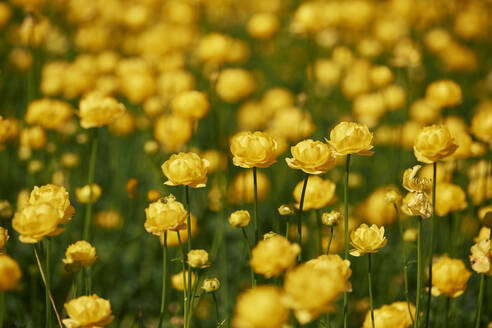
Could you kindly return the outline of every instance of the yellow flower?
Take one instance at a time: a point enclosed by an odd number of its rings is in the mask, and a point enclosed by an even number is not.
[[[341,122],[332,129],[330,133],[330,140],[326,140],[328,143],[334,150],[337,155],[359,154],[360,155],[372,155],[373,141],[373,133],[371,133],[366,125],[353,122]]]
[[[286,158],[286,161],[289,167],[295,169],[299,169],[310,174],[322,174],[335,165],[335,158],[329,146],[319,141],[315,141],[308,139],[300,142],[291,148],[291,151],[293,158]]]
[[[230,224],[233,228],[239,228],[246,227],[250,222],[250,215],[248,211],[246,210],[239,210],[234,212],[230,215],[228,220]]]
[[[399,301],[401,302],[395,302],[389,305],[384,305],[379,308],[374,310],[374,326],[380,328],[406,328],[412,326],[413,322],[412,318],[414,318],[415,314],[415,306],[412,304],[410,304],[411,317],[410,315],[407,302]],[[371,317],[370,310],[366,314],[365,319],[363,323],[362,328],[369,328],[373,327]]]
[[[0,227],[0,254],[2,253],[5,246],[10,237],[9,238],[8,230],[2,227]]]
[[[367,253],[376,253],[378,250],[386,245],[387,241],[386,237],[384,235],[384,227],[379,228],[374,223],[370,228],[367,224],[362,224],[356,230],[351,232],[350,236],[351,240],[351,244],[355,249],[350,250],[350,254],[357,257],[361,256]]]
[[[467,287],[467,282],[471,275],[471,273],[466,267],[463,261],[459,259],[452,259],[447,256],[443,256],[432,266],[432,289],[431,291],[433,296],[437,296],[444,294],[449,297],[454,298],[463,294]]]
[[[458,147],[455,143],[448,129],[441,125],[431,125],[423,128],[417,136],[414,145],[414,154],[418,161],[429,164],[433,163],[450,155],[455,152]]]
[[[326,212],[322,214],[322,218],[321,219],[323,224],[327,226],[331,227],[335,226],[339,224],[343,218],[343,215],[338,211],[334,210],[330,212]]]
[[[444,216],[451,212],[465,209],[467,207],[466,196],[464,192],[460,186],[447,182],[441,182],[436,185],[436,204],[435,208],[436,214],[440,216]]]
[[[257,39],[269,39],[278,31],[279,27],[279,20],[277,16],[271,13],[257,13],[250,18],[247,23],[247,28],[248,34]]]
[[[264,275],[266,278],[277,277],[285,270],[290,268],[295,265],[297,256],[301,250],[298,244],[292,244],[284,237],[280,235],[275,235],[272,237],[259,241],[257,245],[252,249],[250,264],[253,269],[256,273]]]
[[[432,204],[427,194],[420,192],[410,192],[403,198],[401,206],[401,210],[406,214],[410,216],[419,216],[423,218],[421,219],[426,219],[432,217]]]
[[[16,213],[12,221],[12,226],[20,235],[19,240],[24,243],[37,243],[47,236],[52,236],[60,232],[57,225],[61,223],[62,218],[56,208],[49,203],[38,203],[34,205],[28,205]]]
[[[282,299],[282,292],[279,288],[274,286],[265,285],[250,289],[240,294],[237,300],[231,325],[235,328],[276,328],[281,327],[288,321],[289,311],[283,304]]]
[[[426,93],[426,99],[431,101],[439,107],[444,107],[457,105],[462,102],[462,92],[460,86],[452,80],[439,80],[441,81],[436,81],[427,86]]]
[[[32,102],[28,105],[27,112],[25,118],[26,122],[33,125],[39,125],[46,129],[59,129],[70,120],[73,114],[73,108],[69,103],[53,99],[43,98],[45,99],[39,99]]]
[[[391,204],[398,204],[400,201],[402,196],[401,195],[399,191],[395,188],[387,188],[386,191],[384,198],[385,198],[385,201]]]
[[[91,244],[87,242],[82,240],[68,246],[68,247],[65,253],[65,258],[62,260],[65,265],[65,267],[69,269],[69,271],[75,272],[79,271],[81,267],[87,268],[95,262],[96,258],[96,249]]]
[[[479,241],[471,247],[470,263],[473,270],[480,274],[485,274],[491,276],[492,274],[492,245],[490,239],[487,239]]]
[[[290,215],[294,214],[295,210],[295,209],[293,204],[282,204],[278,209],[278,213],[283,216]]]
[[[181,116],[188,118],[192,120],[198,120],[204,117],[208,113],[210,105],[206,93],[194,90],[185,91],[177,95],[173,100],[171,106],[173,112]]]
[[[117,229],[122,227],[123,223],[122,217],[121,216],[119,212],[115,210],[106,210],[97,213],[94,218],[94,224],[99,227],[105,229]]]
[[[492,145],[492,105],[479,109],[477,113],[473,116],[471,124],[471,133],[478,139],[488,143]]]
[[[175,151],[179,149],[188,142],[192,135],[192,122],[188,119],[174,114],[172,115],[161,115],[157,120],[154,126],[154,138],[164,147],[167,152]]]
[[[220,287],[220,281],[216,278],[206,278],[208,279],[204,279],[201,289],[206,292],[209,293],[217,291]]]
[[[480,208],[478,212],[478,216],[482,224],[487,227],[492,228],[492,205],[487,205],[487,206]]]
[[[378,188],[371,193],[364,202],[360,205],[359,210],[361,216],[365,217],[366,221],[371,224],[382,225],[392,224],[396,218],[396,213],[393,204],[386,201],[386,197],[388,190],[392,190],[396,192],[396,186],[384,186]]]
[[[75,191],[76,197],[78,202],[83,203],[94,203],[98,200],[102,193],[100,186],[94,183],[90,186],[86,185],[80,188],[76,188]]]
[[[229,103],[235,103],[247,97],[254,91],[255,87],[255,82],[251,74],[247,71],[243,69],[237,68],[227,68],[220,72],[219,76],[216,83],[216,91],[219,96],[225,101]]]
[[[39,126],[32,126],[34,127],[23,128],[20,133],[20,144],[25,147],[35,149],[39,149],[43,148],[46,144],[47,140],[47,135],[43,128]]]
[[[233,155],[233,164],[240,167],[247,168],[257,167],[264,168],[271,166],[272,164],[276,162],[276,155],[277,143],[268,133],[257,131],[255,132],[241,132],[233,136],[230,141],[230,150]]]
[[[84,97],[79,104],[79,108],[80,124],[82,128],[102,127],[111,123],[125,112],[125,106],[112,97],[105,96],[101,93],[93,92]]]
[[[48,203],[52,206],[58,211],[59,215],[62,219],[61,223],[64,224],[68,223],[74,214],[75,210],[73,206],[70,203],[69,194],[63,186],[59,186],[51,184],[47,184],[40,187],[35,186],[30,195],[29,204],[34,205],[41,203]]]
[[[402,237],[404,241],[409,242],[414,242],[417,240],[418,234],[418,230],[413,228],[410,228],[405,230]]]
[[[417,174],[421,167],[421,165],[416,165],[411,168],[405,170],[403,176],[403,182],[402,184],[405,189],[410,192],[423,192],[429,189],[432,184],[432,180],[424,177],[422,178],[417,177]]]
[[[12,290],[17,288],[19,284],[19,281],[22,275],[20,268],[17,262],[9,256],[4,254],[0,254],[0,292]]]
[[[180,230],[186,227],[187,212],[182,203],[178,202],[173,195],[169,195],[168,197],[159,199],[158,201],[152,203],[145,209],[146,219],[144,226],[147,231],[152,234],[159,235],[167,230]]]
[[[183,279],[183,271],[180,272],[171,276],[171,284],[173,288],[179,291],[184,291],[185,283],[183,282],[186,281],[186,287],[188,287],[188,270],[184,271],[185,280],[184,281]],[[195,274],[192,271],[191,278],[191,282],[192,280],[191,287],[193,288],[197,281]]]
[[[183,185],[195,188],[206,187],[207,177],[207,169],[209,166],[208,160],[200,158],[196,153],[190,152],[188,153],[184,153],[174,154],[165,162],[161,166],[162,171],[168,179],[164,184],[172,186]]]
[[[178,233],[177,231],[176,231],[171,230],[167,231],[167,246],[170,247],[175,247],[179,246]],[[191,215],[191,228],[190,230],[192,238],[196,235],[197,231],[197,220],[193,213]],[[188,238],[188,228],[186,227],[183,229],[179,230],[181,241],[184,245],[187,242]],[[163,245],[164,243],[164,233],[159,234],[160,243]]]
[[[63,319],[63,324],[68,328],[74,328],[103,327],[112,323],[114,319],[111,310],[111,305],[109,301],[100,297],[95,294],[88,296],[82,296],[71,300],[64,305],[69,317],[68,319]]]
[[[247,170],[246,172],[242,172],[235,176],[229,188],[228,193],[229,199],[232,203],[236,204],[251,203],[254,201],[254,191],[253,170]],[[258,201],[260,201],[267,197],[270,188],[270,184],[268,179],[266,175],[261,172],[257,172],[257,185]]]
[[[328,179],[324,180],[318,176],[313,176],[309,178],[306,188],[303,206],[303,211],[307,211],[311,209],[320,209],[333,203],[336,199],[335,191],[336,185]],[[303,181],[300,181],[296,186],[293,192],[294,199],[297,201],[296,207],[299,208],[303,185]]]
[[[187,260],[187,262],[190,267],[195,268],[205,268],[210,266],[210,264],[208,260],[208,252],[202,249],[197,249],[195,250],[190,250],[187,255],[188,262]]]

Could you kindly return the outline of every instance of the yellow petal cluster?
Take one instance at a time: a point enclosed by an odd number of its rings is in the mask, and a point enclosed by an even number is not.
[[[423,218],[421,219],[426,219],[431,217],[433,212],[432,208],[432,204],[427,194],[420,192],[410,192],[402,199],[401,210],[406,214],[410,216],[419,216]]]
[[[458,147],[448,129],[442,125],[432,125],[423,128],[418,135],[414,143],[414,154],[417,160],[424,163],[430,164],[438,161],[454,153]]]
[[[268,133],[257,131],[255,132],[241,132],[233,136],[230,141],[230,150],[233,156],[233,164],[240,167],[247,168],[257,167],[264,168],[271,166],[272,164],[276,162],[276,157],[277,143]]]
[[[351,240],[350,242],[354,249],[350,250],[350,254],[357,257],[361,256],[367,253],[376,253],[378,250],[386,245],[387,241],[386,237],[384,235],[385,229],[374,224],[370,227],[365,224],[361,224],[356,230],[351,232],[350,236]]]
[[[325,172],[334,166],[335,162],[335,157],[327,144],[319,141],[313,141],[311,138],[300,142],[291,148],[292,158],[287,158],[285,159],[289,167],[295,169],[299,169],[310,174],[320,174]]]
[[[58,226],[61,222],[62,219],[59,215],[58,210],[49,203],[38,203],[34,205],[28,205],[16,213],[12,221],[12,226],[20,235],[19,240],[24,243],[36,243],[40,241],[45,237],[54,235],[60,232]]]
[[[187,255],[187,262],[190,267],[195,268],[205,268],[209,266],[210,266],[210,264],[208,260],[209,257],[208,252],[202,249],[198,249],[194,250],[190,250]]]
[[[451,80],[439,80],[441,81],[436,81],[427,86],[425,98],[436,104],[440,108],[444,107],[457,105],[462,102],[462,92],[460,86],[455,82]]]
[[[247,97],[254,91],[255,87],[255,82],[251,74],[247,71],[243,69],[239,68],[227,68],[220,72],[216,85],[216,90],[218,95],[225,101],[229,103],[235,103]]]
[[[68,223],[74,214],[75,211],[73,206],[70,204],[69,195],[68,191],[62,186],[52,184],[48,184],[40,187],[36,186],[34,188],[31,192],[29,199],[29,204],[35,205],[41,203],[50,203],[50,205],[57,209],[60,217],[62,217],[62,224]]]
[[[80,125],[84,128],[101,127],[111,123],[125,112],[125,106],[114,98],[113,97],[105,96],[101,93],[93,92],[84,97],[79,104],[79,110],[78,114],[80,118]]]
[[[96,248],[86,241],[82,240],[70,245],[69,245],[65,253],[65,258],[62,260],[68,270],[74,272],[79,271],[81,267],[88,267],[94,263],[96,259]]]
[[[471,247],[470,263],[473,270],[480,274],[485,274],[491,276],[492,274],[492,244],[490,239],[485,239],[479,241]]]
[[[64,305],[69,318],[62,320],[64,325],[68,328],[78,328],[99,327],[103,327],[112,323],[114,319],[111,310],[111,305],[109,301],[100,297],[95,294],[88,296],[82,296],[71,300]]]
[[[268,278],[279,276],[284,271],[290,268],[295,264],[297,256],[300,251],[300,246],[297,244],[292,244],[284,237],[280,235],[274,235],[273,237],[259,241],[257,245],[252,249],[250,264],[255,273],[261,274]]]
[[[451,212],[465,209],[467,206],[466,196],[464,191],[462,190],[460,186],[447,182],[441,182],[436,185],[436,204],[435,208],[436,214],[440,216],[444,216]]]
[[[323,179],[318,176],[313,176],[309,178],[306,188],[304,199],[303,207],[303,211],[307,211],[311,209],[320,209],[333,203],[336,199],[335,190],[336,186],[333,182],[328,179]],[[300,181],[295,187],[293,192],[293,196],[297,203],[295,207],[299,208],[302,192],[303,185],[303,181]]]
[[[406,328],[412,326],[415,315],[415,306],[412,304],[410,304],[410,308],[411,314],[409,311],[408,304],[407,302],[399,301],[400,302],[395,302],[389,305],[384,305],[380,308],[374,309],[374,327],[383,328]],[[362,328],[372,328],[373,326],[370,310],[366,314],[365,319],[363,323]]]
[[[492,105],[490,105],[481,109],[473,116],[471,124],[471,133],[478,139],[488,143],[492,145]]]
[[[76,188],[75,191],[76,197],[78,202],[83,203],[95,203],[100,197],[102,193],[102,189],[101,188],[98,184],[94,183],[93,184],[84,186],[79,188]]]
[[[208,160],[200,158],[198,154],[192,152],[186,153],[173,154],[167,161],[162,164],[161,168],[163,173],[169,179],[164,184],[173,186],[182,185],[188,186],[194,188],[206,187],[207,177],[207,170],[209,166]]]
[[[188,229],[186,226],[184,229],[180,229],[175,231],[171,230],[167,231],[167,246],[170,247],[175,247],[179,246],[178,232],[179,230],[181,242],[183,243],[183,244],[187,242],[188,238]],[[191,228],[190,230],[192,238],[195,236],[198,230],[197,225],[197,221],[196,217],[192,214],[191,215],[191,221],[190,219]],[[164,233],[159,234],[160,243],[163,245],[164,243]]]
[[[323,213],[321,219],[323,224],[327,226],[332,227],[337,225],[342,221],[343,217],[343,215],[338,211],[332,210],[334,211]]]
[[[372,154],[371,150],[373,147],[373,133],[371,133],[366,125],[354,122],[341,122],[332,129],[330,133],[330,140],[327,140],[328,144],[332,147],[337,155],[347,155],[351,154],[368,155]]]
[[[5,246],[10,237],[9,238],[8,230],[2,227],[0,227],[0,254],[2,253]]]
[[[22,275],[20,268],[17,262],[9,256],[4,254],[0,254],[0,292],[12,290],[17,288]]]
[[[206,292],[209,293],[217,291],[220,287],[220,281],[216,278],[206,278],[208,279],[204,279],[201,289]]]
[[[248,211],[246,210],[239,210],[234,212],[230,215],[228,220],[230,224],[233,228],[242,228],[247,226],[250,222],[250,215]]]
[[[242,172],[235,176],[230,185],[228,193],[229,199],[232,203],[236,204],[251,203],[254,201],[254,187],[253,170],[247,170],[246,172]],[[267,176],[261,172],[257,171],[257,184],[258,202],[264,199],[268,194],[270,187],[270,183]]]
[[[366,219],[368,223],[379,225],[377,226],[392,224],[396,219],[396,214],[393,203],[388,203],[386,199],[387,194],[388,190],[392,190],[396,192],[397,190],[395,186],[385,186],[377,188],[373,191],[359,207],[360,215]]]
[[[449,297],[454,298],[463,294],[467,287],[467,283],[472,273],[466,268],[465,264],[462,260],[449,258],[448,256],[441,256],[432,268],[432,274],[433,278],[432,283],[432,295],[437,296],[443,294]]]
[[[169,195],[168,197],[159,199],[158,201],[152,203],[145,209],[146,219],[144,226],[147,231],[152,234],[159,235],[167,230],[180,230],[186,227],[187,212],[182,203],[178,202],[173,195]]]
[[[39,125],[46,129],[61,129],[71,118],[74,111],[71,105],[66,102],[53,99],[46,98],[42,99],[36,100],[29,104],[25,118],[26,122],[33,125]]]
[[[154,124],[154,138],[163,146],[166,151],[176,151],[182,148],[191,137],[192,133],[192,122],[187,118],[177,115],[171,114],[173,115],[161,115]]]
[[[123,224],[123,220],[119,212],[113,209],[102,211],[101,211],[96,214],[94,218],[94,224],[99,227],[105,229],[116,229],[121,228]]]
[[[185,270],[183,275],[183,271],[180,272],[171,276],[171,284],[173,288],[179,291],[183,291],[185,286],[186,285],[186,288],[188,288],[188,270]],[[191,282],[192,280],[191,287],[193,287],[197,282],[197,280],[195,275],[192,271],[191,276]],[[184,282],[185,280],[186,284]],[[184,279],[183,277],[184,274]]]
[[[194,90],[188,90],[190,91],[185,91],[177,95],[173,100],[171,106],[173,112],[179,115],[192,120],[198,120],[204,117],[208,113],[210,105],[208,99],[207,95],[203,92],[198,91]]]

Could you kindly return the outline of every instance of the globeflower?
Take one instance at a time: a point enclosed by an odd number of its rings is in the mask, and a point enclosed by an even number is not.
[[[240,167],[247,168],[257,167],[264,168],[271,166],[272,164],[276,162],[276,155],[277,143],[268,133],[257,131],[255,132],[241,132],[233,136],[230,141],[230,150],[233,156],[233,164]]]
[[[84,186],[79,188],[76,188],[75,191],[76,197],[78,202],[83,203],[95,203],[100,197],[102,193],[101,187],[95,183],[92,183],[94,184]]]
[[[16,213],[12,221],[12,226],[20,235],[19,240],[24,243],[36,243],[40,241],[45,237],[56,235],[62,231],[57,227],[61,222],[62,218],[56,208],[49,203],[38,203],[34,205],[28,205]]]
[[[471,275],[471,273],[466,267],[463,261],[459,259],[453,259],[443,255],[432,267],[432,289],[431,291],[433,296],[437,296],[444,294],[451,298],[457,297],[464,293],[467,287],[467,282]]]
[[[190,250],[187,255],[188,260],[187,262],[190,267],[195,268],[205,268],[210,266],[208,253],[205,250],[201,249],[198,249],[194,250]]]
[[[80,125],[86,129],[94,127],[101,127],[109,124],[125,112],[125,106],[112,97],[106,96],[97,92],[93,92],[84,97],[79,104],[79,109]]]
[[[5,254],[0,254],[0,292],[2,292],[16,289],[18,287],[20,279],[22,275],[20,268],[17,262],[9,256]]]
[[[96,258],[96,248],[86,241],[82,240],[70,245],[69,245],[65,253],[65,258],[62,260],[66,267],[70,271],[75,272],[79,271],[81,267],[87,268],[95,262]]]
[[[341,122],[332,129],[330,133],[330,140],[326,140],[329,145],[334,149],[336,155],[347,155],[351,154],[368,155],[372,155],[373,141],[373,133],[371,133],[366,125],[353,122]]]
[[[64,325],[68,328],[102,327],[103,327],[112,323],[114,319],[111,310],[111,305],[109,301],[100,297],[95,294],[88,296],[83,296],[71,300],[64,305],[69,318],[62,320]]]
[[[490,239],[487,239],[479,241],[471,247],[470,263],[474,271],[480,274],[485,274],[491,276],[492,274],[492,245]]]
[[[144,226],[148,232],[159,236],[162,233],[167,230],[180,230],[186,227],[187,212],[182,203],[178,202],[173,195],[169,195],[168,197],[159,199],[158,201],[152,203],[145,209],[146,219]]]
[[[230,215],[228,220],[230,224],[233,228],[242,228],[247,226],[250,222],[250,215],[248,211],[244,210],[239,210],[234,212]]]
[[[374,327],[383,328],[406,328],[412,326],[413,322],[412,318],[415,316],[415,306],[412,304],[410,304],[410,308],[411,314],[410,314],[407,302],[395,302],[389,305],[384,305],[379,308],[374,310]],[[366,315],[363,323],[362,328],[372,328],[373,326],[369,310]]]
[[[414,154],[418,161],[429,164],[436,162],[454,153],[458,147],[455,143],[453,138],[447,128],[441,125],[431,125],[423,128],[417,136],[414,145]]]
[[[284,237],[280,235],[274,235],[273,237],[259,241],[257,245],[252,249],[250,264],[255,273],[261,274],[268,278],[279,276],[283,271],[294,266],[296,261],[297,256],[301,250],[298,244],[292,244]]]
[[[295,169],[299,169],[306,173],[313,174],[322,174],[335,165],[335,158],[329,146],[319,141],[313,141],[311,138],[300,142],[291,148],[291,151],[293,158],[287,158],[285,159],[289,167]]]
[[[189,152],[191,153],[185,153],[173,154],[167,161],[162,164],[161,168],[164,174],[169,179],[164,184],[172,186],[183,185],[195,188],[206,187],[207,177],[207,170],[209,166],[208,160],[200,158],[196,153]]]
[[[309,178],[309,182],[306,187],[304,200],[303,207],[303,212],[312,209],[320,209],[333,203],[336,199],[335,190],[336,186],[333,182],[328,179],[323,179],[318,176],[313,176]],[[293,192],[293,196],[297,203],[295,205],[299,209],[302,192],[303,185],[303,181],[300,181],[295,187]]]
[[[436,185],[436,206],[435,210],[437,215],[444,216],[451,212],[465,209],[467,206],[466,196],[464,192],[460,186],[447,182],[441,182]]]
[[[386,237],[384,235],[384,227],[377,227],[374,223],[370,228],[367,224],[363,224],[350,234],[351,240],[351,244],[355,249],[350,250],[350,254],[357,257],[361,256],[367,253],[376,253],[378,250],[386,245],[387,241]]]

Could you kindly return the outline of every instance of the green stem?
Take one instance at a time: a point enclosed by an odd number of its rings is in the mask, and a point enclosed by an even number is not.
[[[92,209],[93,203],[92,196],[93,198],[92,185],[94,181],[95,166],[97,153],[98,143],[98,127],[93,130],[91,150],[89,164],[88,183],[90,192],[89,195],[89,201],[86,206],[85,219],[84,223],[83,238],[84,240],[90,242],[90,236],[92,213]]]
[[[51,328],[52,324],[52,316],[50,302],[51,273],[51,240],[49,237],[44,240],[45,252],[45,269],[46,273],[45,280],[45,313],[46,327]]]
[[[286,231],[285,235],[286,239],[289,239],[290,223],[290,221],[291,220],[287,219],[286,226]]]
[[[421,290],[422,263],[422,218],[419,216],[418,220],[417,255],[417,284],[416,305],[415,318],[414,327],[417,328],[419,327],[420,308]]]
[[[485,282],[486,276],[482,273],[481,275],[478,299],[478,303],[477,310],[475,318],[475,323],[474,328],[479,328],[480,326],[481,320],[481,316],[483,304],[485,286]]]
[[[166,289],[167,273],[167,231],[164,231],[163,255],[162,272],[162,295],[161,299],[160,316],[159,321],[158,328],[161,328],[165,314]]]
[[[372,328],[374,328],[375,327],[374,314],[373,300],[372,285],[372,276],[371,278],[372,270],[372,254],[370,253],[368,253],[368,267],[369,265],[368,272],[368,276],[369,294],[370,306],[371,316]]]
[[[252,251],[251,245],[248,238],[247,233],[244,227],[242,227],[241,229],[248,251],[249,257],[251,260],[252,253],[251,255]],[[251,281],[252,287],[255,287],[256,285],[256,281],[253,269],[249,264],[250,270]]]
[[[334,226],[330,227],[330,235],[327,248],[326,253],[328,256],[329,254],[329,252],[331,245],[332,242],[334,229],[333,227]]]
[[[428,267],[429,277],[427,297],[426,319],[426,323],[425,328],[429,327],[431,306],[431,300],[432,278],[432,272],[433,252],[434,246],[435,224],[435,219],[436,197],[436,182],[437,162],[433,162],[433,177],[432,208],[431,227],[430,246],[429,244],[430,250],[429,263]]]
[[[449,324],[449,313],[450,301],[450,297],[445,296],[445,311],[444,316],[445,314],[445,323],[444,327],[449,327],[448,322]]]
[[[214,291],[212,294],[212,296],[214,301],[215,307],[216,322],[216,326],[217,328],[220,327],[219,312],[218,304],[217,299]]]
[[[188,237],[187,244],[188,250],[187,248],[188,253],[192,248],[191,241],[191,208],[189,192],[189,187],[185,186],[186,205],[188,213],[187,218],[187,231]],[[189,303],[188,308],[189,313],[191,309],[191,279],[192,275],[191,270],[191,268],[188,264],[188,301]],[[190,317],[189,314],[188,312],[188,317]]]
[[[181,253],[182,268],[183,282],[183,296],[184,316],[184,321],[187,322],[188,313],[187,308],[188,299],[187,290],[185,267],[185,256],[183,244],[182,244],[179,230],[177,230],[177,233],[179,246]]]
[[[323,253],[322,246],[322,227],[321,216],[319,210],[316,210],[317,226],[318,247],[318,256],[322,254]]]
[[[255,235],[254,242],[255,240],[255,245],[258,243],[259,237],[258,216],[258,202],[257,183],[257,168],[253,166],[253,170],[254,190],[254,227]]]
[[[402,244],[403,265],[404,277],[404,288],[405,298],[406,300],[409,313],[413,325],[414,320],[411,308],[409,296],[408,277],[408,271],[407,254],[405,245],[405,241],[403,239],[403,225],[401,221],[399,212],[398,207],[396,203],[393,203],[394,208],[396,213],[397,222],[399,227],[400,236]]]
[[[0,328],[3,328],[4,316],[5,299],[5,295],[3,291],[0,291]]]
[[[348,186],[349,182],[349,176],[350,158],[350,154],[347,154],[345,172],[344,196],[344,232],[345,236],[344,247],[344,259],[348,259],[348,244],[349,236],[348,231],[349,229],[348,224],[348,220],[349,212],[348,214],[349,192]],[[348,293],[344,292],[343,308],[344,310],[344,328],[348,328]]]
[[[195,270],[196,274],[196,278],[193,280],[197,282],[197,283],[193,284],[190,279],[190,288],[191,294],[189,303],[188,320],[185,327],[188,328],[190,327],[193,315],[194,303],[195,297],[197,290],[199,284],[198,284],[200,278],[199,273],[199,271]],[[189,270],[191,271],[192,269],[190,266]]]
[[[298,235],[297,242],[299,245],[301,249],[298,255],[298,262],[300,263],[302,260],[302,215],[304,202],[305,194],[306,189],[309,177],[309,174],[306,173],[306,174],[303,185],[302,190],[299,209],[298,224]]]

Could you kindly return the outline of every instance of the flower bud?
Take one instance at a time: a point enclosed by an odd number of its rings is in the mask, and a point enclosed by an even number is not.
[[[96,258],[96,249],[92,245],[87,242],[82,240],[68,246],[68,247],[65,253],[65,257],[63,260],[63,262],[68,271],[73,272],[78,272],[82,266],[86,268],[90,266],[95,262]]]
[[[101,187],[94,183],[91,185],[86,185],[80,188],[76,188],[75,192],[76,194],[77,201],[81,203],[95,203],[100,197],[102,193]]]
[[[188,260],[187,262],[190,267],[195,268],[205,268],[211,265],[208,261],[208,254],[205,250],[199,249],[195,250],[191,250],[189,251],[187,256]]]
[[[343,218],[343,215],[338,211],[334,210],[330,212],[326,212],[322,214],[322,223],[327,226],[330,227],[331,227],[335,226],[339,224]]]
[[[218,279],[216,278],[206,278],[208,279],[204,279],[201,289],[207,293],[209,293],[217,291],[220,287],[220,283]]]
[[[294,205],[292,204],[282,204],[278,209],[279,214],[283,216],[291,215],[294,214],[295,210]]]
[[[247,226],[250,222],[250,215],[248,211],[244,210],[239,210],[232,213],[231,214],[228,220],[230,224],[233,228],[242,228]]]

